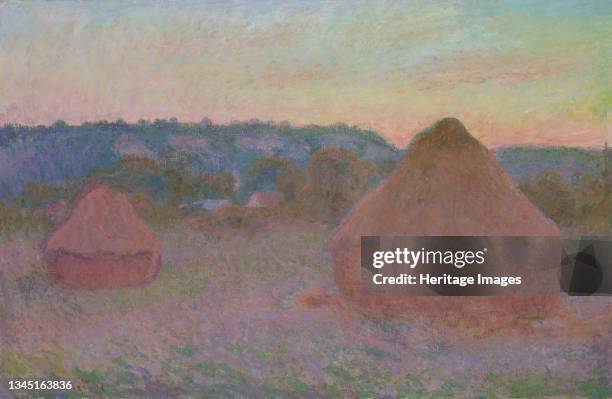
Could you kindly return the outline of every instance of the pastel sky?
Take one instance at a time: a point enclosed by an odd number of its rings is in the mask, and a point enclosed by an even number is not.
[[[420,129],[445,116],[459,116],[473,134],[491,146],[521,143],[592,146],[612,140],[609,111],[611,106],[612,1],[598,1],[418,1],[288,1],[252,0],[248,1],[178,1],[0,2],[0,123],[48,124],[60,119],[71,123],[122,118],[130,120],[177,117],[180,121],[198,121],[206,115],[218,123],[254,118],[290,121],[295,124],[329,124],[340,122],[376,130],[401,147]]]

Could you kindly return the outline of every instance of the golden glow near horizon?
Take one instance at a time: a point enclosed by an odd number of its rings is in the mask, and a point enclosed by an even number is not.
[[[610,79],[612,44],[612,4],[608,1],[480,1],[433,2],[429,1],[261,1],[220,2],[185,1],[179,2],[109,1],[75,2],[0,2],[0,123],[48,124],[60,119],[71,123],[122,118],[128,121],[175,117],[182,121],[198,121],[206,116],[219,123],[253,118],[291,121],[296,124],[329,124],[340,122],[376,130],[396,145],[404,145],[416,131],[447,115],[461,118],[472,133],[490,146],[522,143],[590,146],[612,141],[609,111],[612,101]]]

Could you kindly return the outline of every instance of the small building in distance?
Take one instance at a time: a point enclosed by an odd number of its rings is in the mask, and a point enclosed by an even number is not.
[[[198,210],[202,210],[207,212],[211,212],[228,205],[230,205],[229,201],[225,199],[204,199],[181,205],[180,208],[183,209]]]
[[[254,208],[272,208],[278,206],[284,202],[284,197],[282,193],[278,192],[254,192],[247,203],[245,207]]]

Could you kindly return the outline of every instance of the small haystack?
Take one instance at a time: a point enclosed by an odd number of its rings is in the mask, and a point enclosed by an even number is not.
[[[159,272],[161,261],[160,244],[152,232],[139,218],[126,196],[111,189],[105,184],[96,184],[85,189],[77,195],[69,215],[66,220],[53,231],[47,239],[43,249],[46,266],[53,279],[70,287],[87,288],[108,288],[143,285],[152,281]]]
[[[542,294],[558,292],[557,270],[548,269],[561,254],[560,232],[555,224],[544,216],[518,189],[510,176],[505,172],[491,153],[471,135],[457,119],[447,117],[415,137],[399,167],[373,191],[367,194],[351,211],[336,230],[331,242],[336,282],[346,296],[372,304],[399,305],[415,301],[415,297],[364,297],[361,283],[360,236],[546,236],[554,239],[540,240],[546,248],[530,248],[531,257],[512,264],[499,265],[499,269],[509,274],[514,270],[532,270],[537,274],[532,281],[544,284]],[[429,303],[445,299],[430,297],[425,301]],[[539,264],[543,258],[550,261]]]

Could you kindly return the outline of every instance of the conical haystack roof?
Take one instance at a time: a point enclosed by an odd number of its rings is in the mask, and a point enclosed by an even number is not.
[[[551,221],[525,197],[488,149],[471,136],[458,119],[446,118],[416,136],[399,166],[376,190],[370,193],[356,205],[337,230],[334,239],[341,241],[354,234],[385,235],[418,235],[499,236],[560,235],[557,226]]]
[[[98,183],[83,190],[77,196],[67,219],[54,230],[47,239],[43,249],[45,262],[52,277],[68,286],[84,288],[108,288],[140,285],[152,281],[158,273],[161,265],[160,243],[151,231],[138,216],[126,196],[113,190],[104,184]]]
[[[149,228],[141,220],[124,194],[114,191],[104,184],[98,183],[82,191],[77,197],[72,210],[65,222],[58,227],[49,238],[46,245],[46,251],[61,250],[82,254],[91,254],[103,252],[125,255],[146,251],[160,252],[160,244]]]
[[[374,190],[357,203],[335,231],[330,244],[334,259],[336,280],[341,289],[350,296],[359,296],[360,259],[360,236],[559,236],[560,232],[555,224],[551,221],[522,194],[512,179],[500,165],[488,149],[471,136],[459,120],[451,117],[441,120],[415,137],[396,170]]]

